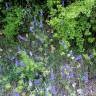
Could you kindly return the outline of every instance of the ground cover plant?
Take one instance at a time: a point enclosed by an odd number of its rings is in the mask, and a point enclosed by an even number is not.
[[[13,0],[0,0],[0,96],[96,96],[96,0]]]

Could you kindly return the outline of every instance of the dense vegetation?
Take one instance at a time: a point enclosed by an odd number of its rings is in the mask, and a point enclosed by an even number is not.
[[[89,82],[92,79],[96,79],[96,0],[0,0],[0,96],[7,96],[9,93],[12,96],[78,96],[79,93],[82,96],[89,96],[84,93],[80,91],[84,88],[85,84]]]

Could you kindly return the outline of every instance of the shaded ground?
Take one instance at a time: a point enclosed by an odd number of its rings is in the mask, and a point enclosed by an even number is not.
[[[87,83],[86,83],[84,88],[82,89],[77,89],[78,91],[78,96],[96,96],[96,80],[91,80]]]
[[[92,79],[94,80],[91,80],[87,83],[86,83],[84,88],[82,89],[77,89],[78,91],[78,95],[76,96],[96,96],[96,80]],[[2,92],[1,93],[0,91],[0,96],[17,96],[15,94],[16,90],[13,89],[13,91],[3,94],[1,94]],[[22,94],[24,95],[19,95],[22,96],[26,96],[26,95]],[[27,96],[30,96],[28,94]],[[2,91],[4,91],[3,89]],[[65,94],[64,96],[66,96]],[[0,90],[1,91],[1,88]]]
[[[92,80],[88,82],[85,86],[84,91],[85,95],[83,96],[96,96],[96,80]]]

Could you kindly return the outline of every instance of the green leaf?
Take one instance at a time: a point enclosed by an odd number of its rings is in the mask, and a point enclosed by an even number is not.
[[[88,40],[89,43],[93,43],[95,40],[95,38],[89,37]]]

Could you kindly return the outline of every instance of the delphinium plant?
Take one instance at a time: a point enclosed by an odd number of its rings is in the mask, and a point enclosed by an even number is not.
[[[2,0],[3,8],[2,6],[3,11],[1,13],[5,16],[3,20],[4,24],[0,23],[3,27],[2,28],[2,32],[5,39],[0,40],[1,50],[0,55],[2,55],[0,58],[0,62],[3,67],[3,74],[2,78],[0,82],[4,88],[6,93],[4,95],[6,96],[7,93],[13,91],[14,96],[51,96],[78,96],[78,95],[82,96],[85,94],[83,89],[84,89],[85,84],[88,84],[89,80],[94,77],[96,71],[95,68],[96,68],[95,64],[96,50],[94,47],[94,44],[96,47],[95,30],[95,0],[54,0],[44,0],[44,2],[41,0],[24,0],[23,2],[16,0],[8,2],[5,2]],[[13,45],[14,43],[14,48],[8,45]],[[7,47],[2,50],[3,47]],[[94,72],[91,71],[94,69]],[[6,38],[6,43],[5,41]]]
[[[86,46],[91,46],[92,49],[94,49],[95,44],[96,46],[95,38],[93,41],[93,38],[91,43],[87,43],[91,41],[92,40],[87,41],[87,39],[91,37],[94,38],[94,36],[92,34],[93,31],[91,29],[92,26],[90,21],[87,20],[90,20],[92,9],[93,11],[92,7],[94,7],[95,1],[86,1],[87,0],[82,1],[78,1],[78,0],[72,4],[64,8],[64,0],[63,3],[63,7],[59,4],[61,4],[59,0],[57,1],[48,1],[48,5],[51,11],[50,12],[50,17],[49,24],[53,27],[54,31],[53,38],[57,39],[59,42],[59,45],[58,42],[55,44],[59,46],[60,43],[59,52],[61,52],[61,55],[67,54],[70,49],[71,49],[77,54],[82,54],[76,58],[77,62],[78,61],[80,62],[78,63],[75,62],[75,57],[73,56],[72,58],[74,62],[73,63],[77,69],[74,69],[74,66],[71,68],[75,70],[78,70],[74,73],[78,76],[76,78],[75,76],[76,82],[76,87],[77,85],[79,87],[78,83],[81,83],[81,90],[78,89],[75,94],[76,95],[79,91],[79,93],[81,92],[84,96],[84,93],[82,91],[82,87],[84,87],[85,86],[83,84],[87,83],[90,78],[89,74],[90,74],[92,69],[90,69],[90,65],[91,67],[95,64],[94,63],[89,61],[92,59],[87,59],[88,58],[90,58],[89,54],[92,54],[92,50]],[[71,10],[74,10],[76,7],[76,12]],[[68,57],[70,57],[70,54],[68,54]],[[80,60],[81,56],[83,58]],[[80,5],[80,10],[79,7],[79,3]],[[94,44],[92,47],[91,44]],[[51,59],[55,61],[57,60]],[[55,74],[57,73],[53,71]],[[70,90],[70,86],[69,89],[67,90]],[[86,4],[89,3],[90,2],[90,4]],[[93,58],[95,58],[94,55]],[[56,69],[57,68],[53,69],[56,70]],[[70,81],[69,79],[68,83]],[[80,24],[79,26],[77,25]],[[90,33],[89,35],[87,34]],[[70,58],[69,60],[71,61]],[[71,93],[70,91],[69,94]],[[81,7],[82,5],[82,9]],[[86,5],[86,9],[85,7]],[[84,7],[84,11],[83,9]],[[64,20],[65,18],[65,22]],[[56,65],[58,65],[57,63]],[[80,11],[81,10],[83,11]],[[54,39],[53,40],[54,42]],[[86,57],[86,60],[85,59]],[[69,64],[68,65],[69,67]],[[56,93],[55,94],[56,96]]]

